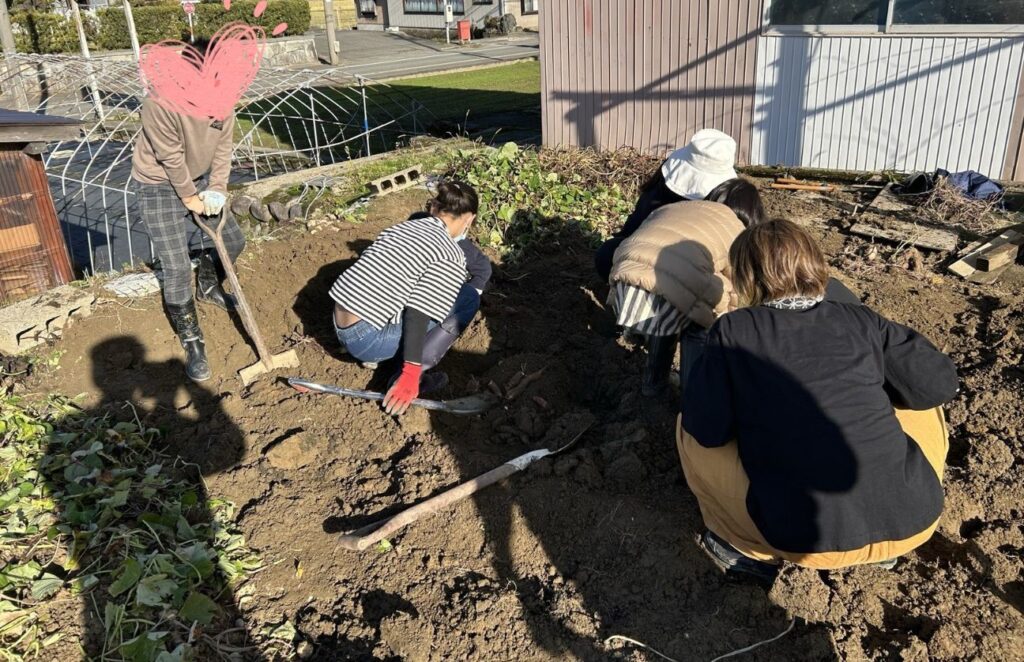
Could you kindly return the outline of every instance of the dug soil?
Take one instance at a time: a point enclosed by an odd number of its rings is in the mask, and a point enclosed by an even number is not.
[[[770,208],[813,227],[831,257],[836,274],[881,314],[917,328],[956,360],[964,384],[947,411],[951,433],[945,514],[934,538],[890,571],[869,567],[826,573],[787,566],[771,591],[727,581],[694,544],[702,524],[696,501],[685,485],[674,446],[675,395],[651,402],[638,393],[644,351],[619,338],[602,303],[607,291],[592,272],[592,237],[567,235],[523,257],[499,263],[477,319],[442,364],[452,380],[444,398],[481,392],[501,394],[501,403],[479,418],[416,410],[396,421],[373,403],[295,392],[275,373],[244,389],[235,373],[256,359],[237,322],[217,309],[200,310],[215,377],[200,387],[185,384],[181,351],[155,297],[132,302],[108,300],[59,340],[60,367],[30,384],[33,391],[79,395],[83,408],[104,408],[163,429],[170,449],[203,468],[208,495],[234,501],[238,526],[264,563],[233,595],[246,631],[265,659],[367,660],[542,660],[657,659],[612,635],[637,639],[678,660],[708,660],[781,634],[797,619],[787,635],[741,657],[748,660],[1024,660],[1024,371],[1024,307],[1019,266],[994,286],[973,286],[945,273],[935,261],[870,245],[843,232],[840,212],[804,194],[765,191]],[[292,373],[316,382],[383,389],[388,367],[371,373],[339,353],[330,320],[329,285],[381,229],[423,206],[426,191],[412,190],[382,198],[371,206],[366,222],[250,245],[241,261],[241,281],[272,348],[296,348],[302,364]],[[358,553],[341,548],[337,537],[558,439],[547,433],[561,417],[590,412],[595,421],[572,450],[401,531],[386,544]]]

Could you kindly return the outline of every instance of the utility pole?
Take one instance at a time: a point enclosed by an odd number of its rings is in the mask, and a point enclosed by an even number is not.
[[[125,16],[132,48],[136,61],[140,60],[140,47],[132,10],[129,0],[122,0],[123,9]]]
[[[0,44],[5,55],[12,55],[16,53],[16,47],[11,23],[9,14],[5,0],[0,0]]]
[[[79,7],[77,0],[68,0],[76,26],[78,32],[81,54],[85,62],[90,91],[98,118],[101,123],[105,120],[102,104],[95,73],[92,63],[86,35]]]
[[[332,66],[337,66],[339,62],[335,29],[335,16],[333,6],[333,0],[324,0],[325,23],[325,27],[327,35],[327,42],[329,54],[329,61]]]
[[[4,63],[0,69],[0,73],[6,81],[6,85],[13,89],[13,98],[18,110],[29,110],[26,96],[20,80],[15,80],[14,74],[18,73],[17,64],[9,65],[9,58],[17,54],[16,44],[8,11],[5,0],[0,0],[0,43],[4,56]]]

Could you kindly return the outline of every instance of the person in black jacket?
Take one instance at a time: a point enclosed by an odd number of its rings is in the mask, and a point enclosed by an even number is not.
[[[813,568],[829,569],[871,563],[892,567],[896,558],[930,539],[943,508],[942,474],[949,441],[941,406],[957,395],[958,380],[954,363],[916,331],[886,319],[865,306],[825,299],[829,267],[810,234],[789,221],[776,220],[744,230],[730,250],[733,285],[745,307],[721,317],[710,330],[707,343],[686,384],[677,442],[688,483],[698,499],[707,529],[700,544],[721,569],[770,582],[782,560]]]
[[[704,200],[712,191],[725,182],[739,177],[734,169],[737,146],[734,140],[725,133],[712,129],[704,129],[695,133],[688,144],[670,154],[655,173],[644,185],[634,210],[627,218],[622,228],[600,246],[595,254],[595,268],[602,281],[608,283],[616,249],[638,229],[653,211],[665,205],[686,200]]]

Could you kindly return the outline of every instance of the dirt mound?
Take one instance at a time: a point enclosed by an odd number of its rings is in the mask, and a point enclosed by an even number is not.
[[[826,221],[837,213],[801,196],[768,192],[770,207],[819,221],[815,229],[847,283],[884,315],[916,327],[953,356],[963,373],[963,392],[948,410],[951,434],[946,513],[934,539],[889,572],[867,568],[825,574],[789,567],[771,591],[727,583],[693,543],[702,524],[695,500],[683,483],[673,442],[674,403],[645,402],[638,394],[642,353],[614,338],[585,237],[568,237],[517,263],[499,265],[479,316],[442,365],[452,377],[448,397],[486,390],[502,400],[487,415],[469,419],[417,411],[397,422],[371,403],[296,392],[270,378],[243,389],[233,373],[255,359],[232,318],[216,309],[201,311],[215,378],[201,389],[185,385],[179,348],[155,300],[104,305],[60,340],[61,368],[36,384],[38,390],[82,393],[84,406],[105,406],[130,417],[121,404],[130,400],[146,423],[166,427],[168,445],[203,467],[210,493],[236,502],[239,525],[266,564],[234,596],[251,635],[259,642],[288,620],[300,640],[312,645],[312,660],[380,660],[645,659],[627,647],[612,654],[602,641],[612,634],[628,635],[679,659],[710,659],[785,631],[793,615],[801,619],[789,635],[744,658],[768,660],[877,659],[1024,659],[1024,465],[1021,356],[1024,309],[1019,288],[970,286],[927,270],[913,273],[897,267],[850,268],[863,244]],[[427,194],[410,190],[374,204],[365,224],[250,246],[242,261],[241,278],[270,344],[297,348],[305,379],[348,386],[382,388],[387,372],[369,373],[337,354],[330,323],[329,284],[379,230],[421,206]],[[576,447],[406,530],[380,548],[357,554],[339,549],[333,536],[381,518],[559,437],[564,414],[584,410],[595,418]]]

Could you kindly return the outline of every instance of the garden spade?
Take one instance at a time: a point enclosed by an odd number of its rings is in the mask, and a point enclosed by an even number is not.
[[[487,395],[476,395],[445,401],[438,401],[415,398],[411,404],[428,410],[445,412],[460,415],[472,415],[482,413],[491,407],[494,403],[494,398]],[[316,392],[351,397],[373,401],[380,401],[384,400],[384,394],[377,392],[326,385],[295,378],[288,378],[288,384],[301,393]]]
[[[276,354],[271,354],[258,327],[254,316],[247,302],[232,261],[223,240],[222,231],[226,222],[226,217],[222,210],[216,226],[211,226],[197,214],[193,214],[196,224],[211,238],[232,288],[236,301],[236,308],[239,313],[246,331],[255,344],[259,358],[258,362],[238,371],[243,384],[247,385],[254,381],[261,374],[280,368],[299,366],[299,361],[295,350],[290,350]]]
[[[355,551],[364,550],[424,516],[433,514],[489,486],[525,469],[538,460],[562,453],[572,447],[595,422],[594,416],[587,411],[566,413],[555,423],[545,439],[550,447],[529,452],[512,459],[494,469],[407,509],[392,517],[375,522],[340,537],[340,544],[343,548]]]

